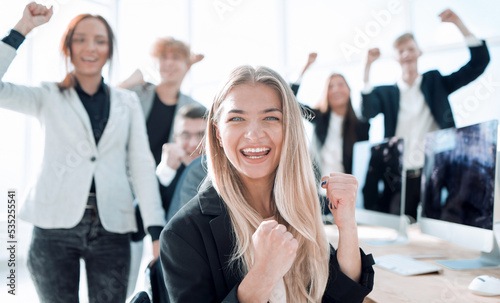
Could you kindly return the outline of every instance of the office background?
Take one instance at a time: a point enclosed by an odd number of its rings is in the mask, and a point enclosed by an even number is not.
[[[366,52],[370,47],[381,47],[382,56],[373,66],[371,74],[372,84],[394,83],[400,75],[399,65],[393,60],[392,40],[406,31],[413,31],[423,52],[419,67],[421,72],[436,68],[444,75],[458,69],[468,60],[469,54],[461,34],[453,25],[441,23],[437,15],[446,8],[454,10],[477,37],[486,40],[489,46],[491,62],[484,74],[476,81],[451,95],[450,100],[457,124],[463,126],[500,117],[500,2],[495,0],[351,0],[82,0],[42,0],[38,3],[54,5],[54,15],[49,23],[33,31],[20,49],[4,80],[27,85],[37,85],[42,81],[60,81],[66,72],[62,58],[58,49],[61,37],[69,21],[79,13],[94,13],[103,15],[111,24],[115,32],[118,51],[112,66],[104,75],[107,82],[115,86],[138,68],[145,74],[146,80],[158,82],[154,64],[149,55],[151,47],[156,38],[169,35],[189,43],[193,51],[205,55],[205,59],[191,68],[181,90],[208,106],[219,84],[232,68],[240,64],[265,65],[279,71],[288,81],[294,81],[307,59],[308,52],[318,52],[318,59],[304,77],[298,98],[303,103],[314,105],[322,94],[327,76],[334,71],[344,74],[351,87],[353,105],[358,113]],[[41,157],[43,139],[38,123],[30,118],[4,110],[0,111],[0,238],[5,239],[6,195],[7,189],[16,189],[19,196],[23,196],[28,185],[36,176],[36,169]],[[0,34],[7,34],[19,19],[28,0],[0,0]],[[383,138],[383,119],[378,117],[372,120],[371,140],[377,141]],[[21,238],[22,249],[27,248],[30,238]],[[0,260],[4,260],[6,253],[1,249]],[[20,228],[31,229],[21,223]]]

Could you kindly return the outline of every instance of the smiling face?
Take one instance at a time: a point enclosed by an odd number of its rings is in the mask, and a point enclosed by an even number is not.
[[[188,60],[182,53],[174,50],[166,50],[158,59],[159,70],[160,74],[162,83],[176,84],[179,85],[181,84],[186,74],[189,69]]]
[[[422,54],[422,53],[414,39],[408,39],[400,43],[395,46],[396,55],[396,59],[403,69],[412,67],[413,69],[417,65],[418,59]]]
[[[283,137],[283,118],[281,102],[277,93],[271,88],[263,84],[243,84],[235,87],[229,92],[223,102],[220,117],[216,125],[216,134],[227,158],[235,168],[244,182],[272,182],[280,159]]]
[[[187,166],[195,159],[199,156],[199,153],[196,151],[202,140],[205,133],[206,128],[207,124],[206,120],[202,118],[193,119],[189,118],[183,118],[176,122],[174,138],[175,142],[179,144],[186,153],[186,155],[183,160],[183,163]]]
[[[77,77],[101,77],[101,72],[109,57],[110,47],[110,41],[106,27],[104,23],[96,18],[84,18],[76,25],[71,42],[71,61],[74,67],[74,71]]]
[[[338,75],[331,77],[328,87],[328,101],[330,109],[334,111],[345,111],[348,102],[350,97],[350,89],[345,80],[342,76]]]

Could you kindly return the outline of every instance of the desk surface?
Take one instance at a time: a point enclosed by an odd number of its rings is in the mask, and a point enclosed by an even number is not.
[[[476,277],[482,275],[489,275],[500,278],[500,267],[484,269],[464,270],[457,270],[449,269],[434,262],[437,259],[422,259],[422,261],[431,263],[442,267],[443,271],[438,274],[430,274],[414,276],[402,276],[387,270],[374,266],[375,274],[375,285],[365,302],[375,302],[379,303],[394,302],[420,302],[424,303],[451,302],[457,303],[462,302],[466,303],[479,302],[483,303],[500,302],[500,296],[488,297],[474,295],[468,289],[469,283]],[[402,245],[394,245],[376,246],[365,243],[374,235],[391,236],[392,231],[380,227],[358,226],[360,245],[367,254],[372,253],[374,257],[392,254],[412,255],[421,254],[435,254],[442,255],[449,259],[474,259],[480,257],[480,252],[472,250],[423,234],[415,227],[409,228],[409,243]],[[324,228],[328,238],[336,248],[338,241],[338,229],[333,225],[329,225]]]

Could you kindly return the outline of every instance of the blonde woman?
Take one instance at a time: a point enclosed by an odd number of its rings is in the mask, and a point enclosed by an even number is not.
[[[215,99],[209,113],[206,141],[210,185],[203,190],[175,215],[162,232],[160,255],[170,302],[362,302],[373,286],[372,255],[366,256],[358,247],[357,227],[354,215],[357,181],[350,175],[335,173],[322,178],[322,187],[326,189],[330,202],[329,207],[339,228],[340,237],[337,251],[328,244],[321,220],[321,209],[315,184],[311,161],[308,155],[300,108],[289,86],[276,72],[264,67],[255,68],[244,66],[235,69]]]

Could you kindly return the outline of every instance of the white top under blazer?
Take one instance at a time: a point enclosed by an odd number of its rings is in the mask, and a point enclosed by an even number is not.
[[[25,202],[20,211],[20,218],[42,228],[70,228],[76,226],[83,217],[92,180],[95,179],[98,208],[103,227],[110,232],[123,233],[137,230],[133,204],[134,196],[138,199],[146,231],[148,226],[165,226],[165,219],[155,174],[155,164],[149,146],[143,114],[136,93],[110,87],[110,112],[106,127],[97,147],[88,115],[76,92],[73,88],[61,93],[56,83],[44,83],[39,87],[29,87],[0,81],[0,107],[32,116],[38,119],[45,135],[42,165],[37,176],[37,182],[27,193]],[[0,41],[0,78],[1,80],[16,55],[16,49]]]

